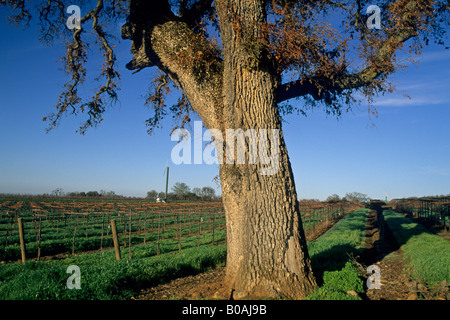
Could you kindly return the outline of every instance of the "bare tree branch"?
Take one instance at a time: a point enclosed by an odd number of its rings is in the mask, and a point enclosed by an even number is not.
[[[404,30],[406,31],[396,33],[381,47],[378,54],[373,61],[379,63],[371,65],[358,72],[351,74],[344,74],[335,79],[331,79],[320,77],[307,77],[284,84],[279,88],[278,97],[278,103],[292,98],[310,95],[316,100],[320,100],[326,97],[325,91],[335,92],[336,94],[340,94],[345,90],[358,89],[373,83],[376,78],[394,71],[394,68],[379,68],[379,64],[387,61],[391,61],[391,57],[399,45],[417,35],[414,30]]]
[[[433,25],[433,19],[438,19],[435,5],[433,8],[433,2],[421,1],[398,1],[385,4],[386,14],[382,34],[373,33],[365,27],[365,22],[362,27],[359,19],[349,21],[352,26],[361,33],[363,50],[360,54],[366,58],[365,67],[356,72],[348,72],[347,68],[340,70],[328,77],[314,74],[308,75],[302,75],[299,79],[280,85],[278,92],[278,102],[282,102],[292,98],[310,96],[317,101],[329,103],[337,96],[356,89],[371,88],[365,92],[372,92],[375,87],[383,85],[389,74],[393,73],[397,68],[395,56],[399,49],[403,47],[406,42],[411,39],[418,41],[418,37],[421,32],[429,36],[429,30]],[[420,53],[421,44],[410,49]],[[441,10],[443,15],[449,14],[440,6]],[[358,11],[361,8],[358,0]],[[355,17],[359,14],[357,10]],[[417,12],[420,8],[421,13]]]
[[[53,113],[48,116],[49,124],[47,131],[51,130],[58,125],[61,118],[70,107],[73,115],[79,112],[87,112],[89,117],[80,127],[78,131],[82,134],[90,127],[97,125],[103,120],[102,116],[105,110],[105,95],[113,101],[117,100],[117,85],[116,80],[121,78],[114,66],[116,59],[112,48],[108,40],[109,36],[103,29],[99,23],[99,16],[104,7],[103,0],[97,0],[96,7],[80,19],[81,26],[92,19],[92,28],[101,45],[100,48],[105,58],[101,71],[100,77],[105,78],[106,83],[98,88],[89,101],[83,103],[81,98],[78,94],[78,86],[85,80],[86,72],[84,65],[87,61],[86,46],[81,37],[84,28],[74,30],[72,43],[67,44],[67,52],[63,60],[65,64],[65,71],[72,77],[65,85],[66,90],[60,95],[57,105],[57,113]],[[43,120],[47,120],[46,116]]]
[[[10,16],[7,16],[9,23],[13,23],[17,25],[21,24],[19,23],[24,23],[27,28],[32,17],[32,16],[30,12],[26,7],[26,0],[1,0],[0,3],[2,5],[6,5],[10,7],[13,12],[14,10],[14,12],[18,11],[18,13],[14,15]]]

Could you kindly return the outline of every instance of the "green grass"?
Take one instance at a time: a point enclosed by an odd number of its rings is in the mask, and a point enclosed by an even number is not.
[[[344,217],[339,221],[326,233],[314,241],[308,243],[308,250],[311,257],[313,269],[316,275],[321,276],[324,271],[329,271],[338,270],[342,268],[348,260],[351,255],[355,256],[360,254],[364,249],[366,226],[366,222],[368,214],[368,209],[359,209]]]
[[[357,256],[364,250],[366,223],[369,210],[365,209],[360,209],[349,214],[342,219],[326,233],[314,241],[308,243],[308,248],[311,258],[312,266],[320,287],[306,298],[310,300],[359,300],[361,299],[346,293],[351,290],[360,294],[364,292],[363,287],[363,281],[358,269],[349,262],[351,258]]]
[[[448,284],[450,281],[450,243],[439,236],[429,232],[421,225],[405,217],[399,213],[389,210],[383,212],[385,220],[402,250],[408,267],[412,268],[412,276],[423,281],[429,285],[440,283],[445,279]]]
[[[225,264],[226,260],[226,245],[210,246],[212,234],[204,232],[200,240],[200,247],[197,247],[197,236],[183,238],[183,250],[178,254],[178,239],[167,239],[160,244],[161,255],[156,258],[156,243],[132,246],[132,259],[128,260],[128,248],[121,249],[122,261],[116,261],[113,250],[72,256],[62,260],[54,260],[35,262],[0,264],[0,299],[93,299],[97,300],[128,299],[142,289],[180,277],[198,273]],[[345,293],[349,290],[360,292],[361,280],[354,267],[347,264],[350,255],[356,255],[363,249],[365,226],[368,211],[363,209],[349,214],[341,220],[323,236],[308,244],[314,270],[323,285],[310,299],[350,299],[355,298]],[[66,289],[66,281],[69,276],[66,272],[68,265],[78,265],[81,271],[81,289]],[[225,230],[216,230],[215,236],[216,242],[225,236]]]
[[[59,220],[42,222],[41,229],[41,240],[39,244],[36,238],[36,232],[30,212],[24,212],[22,216],[24,220],[26,249],[26,257],[31,258],[36,258],[39,246],[41,256],[54,255],[62,253],[72,253],[72,249],[77,253],[105,248],[113,246],[111,231],[106,235],[109,221],[108,217],[97,217],[94,213],[87,224],[86,216],[80,216],[75,236],[75,242],[73,239],[75,220],[73,216],[66,215],[63,220],[59,214]],[[165,223],[165,228],[163,228],[163,219],[156,214],[149,213],[141,216],[134,215],[132,220],[131,241],[133,245],[144,243],[144,236],[146,242],[155,242],[159,236],[156,228],[160,227],[159,240],[176,238],[180,231],[175,215],[166,216]],[[18,261],[21,257],[17,225],[10,231],[6,239],[7,229],[13,228],[5,216],[0,215],[0,261]],[[181,228],[183,246],[188,235],[196,234],[201,227],[201,234],[211,231],[213,221],[211,216],[203,215],[203,221],[199,227],[200,215],[190,216],[179,217],[181,222],[188,221]],[[121,236],[121,244],[129,241],[128,234],[129,228],[128,219],[121,220],[120,215],[111,213],[110,217],[117,219],[118,232],[127,234]],[[215,236],[219,233],[225,224],[225,217],[219,214],[214,222]],[[103,223],[103,240],[101,236],[102,230]],[[86,234],[86,223],[88,226]]]
[[[224,264],[226,260],[226,245],[212,246],[212,234],[209,224],[204,224],[199,239],[195,225],[191,225],[191,236],[184,235],[181,241],[181,252],[179,253],[179,239],[174,238],[176,230],[166,230],[165,239],[159,241],[160,256],[156,256],[157,252],[156,232],[147,234],[147,244],[135,245],[131,246],[131,260],[128,259],[129,253],[129,247],[121,249],[122,261],[116,261],[114,250],[106,250],[99,252],[70,256],[63,260],[33,261],[28,261],[24,264],[20,263],[0,264],[0,299],[91,299],[100,300],[123,299],[129,298],[141,289],[176,278],[198,273]],[[66,272],[68,265],[76,265],[80,267],[81,273],[81,290],[70,290],[66,288],[66,281],[69,276]],[[72,240],[66,239],[67,243],[60,244],[62,239],[54,239],[41,242],[41,253],[64,252],[71,246]],[[79,252],[99,248],[95,245],[99,240],[97,236],[87,238],[77,239],[75,251]],[[220,229],[214,232],[215,245],[224,241],[226,230]],[[132,243],[141,242],[143,234],[130,236]],[[34,252],[36,243],[27,243],[27,253]],[[3,249],[3,254],[7,254],[9,250],[18,250],[12,246]],[[128,235],[119,237],[122,244],[124,239],[128,240]],[[188,226],[184,226],[184,231],[188,232]],[[103,244],[105,246],[105,238]]]
[[[99,300],[126,299],[137,293],[141,289],[171,280],[180,277],[198,273],[224,264],[226,259],[226,245],[185,249],[179,254],[165,254],[160,256],[131,260],[124,259],[117,262],[109,257],[100,260],[100,254],[90,255],[81,255],[58,261],[54,260],[43,262],[31,262],[0,265],[0,299],[4,300],[23,299],[32,300],[61,299],[65,300],[74,299],[90,299]],[[67,267],[73,264],[79,265],[81,273],[81,289],[66,289],[67,278],[71,275],[66,273]]]
[[[362,277],[359,270],[351,262],[347,262],[341,270],[337,271],[325,271],[323,277],[323,285],[315,290],[315,291],[306,297],[306,300],[361,300],[360,297],[353,296],[347,293],[349,291],[354,291],[359,294],[364,293],[364,287]]]

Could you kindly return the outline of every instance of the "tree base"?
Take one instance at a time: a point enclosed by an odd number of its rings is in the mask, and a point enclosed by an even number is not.
[[[220,293],[216,293],[226,299],[234,300],[255,299],[285,299],[300,300],[304,298],[315,289],[317,285],[314,277],[312,276],[308,279],[304,279],[300,280],[297,275],[287,272],[284,277],[278,277],[273,274],[273,279],[267,280],[261,280],[245,284],[243,279],[231,281],[225,277],[223,288]],[[231,283],[235,283],[236,285],[231,285]]]

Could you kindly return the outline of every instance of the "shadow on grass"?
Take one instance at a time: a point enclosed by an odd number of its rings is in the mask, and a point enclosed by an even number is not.
[[[384,214],[386,222],[393,233],[397,241],[403,252],[405,261],[407,262],[407,266],[412,269],[412,276],[421,280],[430,285],[440,283],[444,280],[450,282],[450,245],[448,241],[443,238],[428,231],[425,227],[420,224],[402,216],[402,215],[393,211],[385,211]]]
[[[380,236],[378,247],[386,249],[382,251],[395,251],[408,242],[410,238],[429,232],[426,228],[419,224],[393,211],[391,207],[386,206],[384,202],[377,200],[373,200],[370,204],[370,208],[376,211],[377,219],[377,224],[379,228]]]
[[[403,217],[388,217],[388,227],[395,236],[395,239],[400,247],[405,244],[413,237],[423,234],[432,234],[428,230],[419,223],[415,222]]]
[[[365,234],[368,211],[364,209],[354,211],[346,216],[337,223],[326,233],[314,241],[308,243],[308,249],[311,259],[313,271],[320,286],[322,281],[324,272],[331,271],[341,270],[350,259],[358,257],[364,250]]]
[[[341,270],[345,265],[352,257],[356,257],[361,254],[364,249],[348,244],[342,244],[340,245],[336,245],[329,249],[320,252],[311,256],[311,261],[314,274],[316,278],[320,287],[323,283],[323,276],[324,272],[328,271],[332,271]]]

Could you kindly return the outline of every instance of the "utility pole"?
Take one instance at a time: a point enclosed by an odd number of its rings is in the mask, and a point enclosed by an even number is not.
[[[165,195],[165,201],[167,202],[168,187],[169,171],[169,166],[166,166],[166,180]]]

